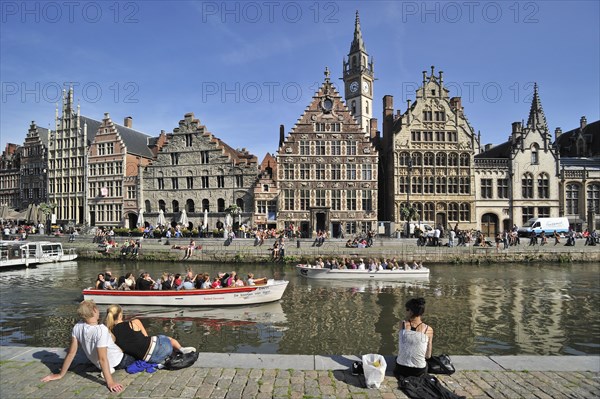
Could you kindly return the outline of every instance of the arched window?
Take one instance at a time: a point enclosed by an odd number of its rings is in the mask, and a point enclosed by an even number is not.
[[[225,210],[225,200],[221,198],[220,197],[217,201],[217,211],[220,212],[224,212]]]
[[[528,172],[523,175],[522,180],[522,197],[526,199],[533,198],[533,175]]]
[[[470,159],[468,154],[462,153],[464,154],[460,154],[460,166],[467,167],[470,165]]]
[[[446,177],[441,176],[437,176],[439,177],[436,177],[436,193],[439,194],[445,194],[447,190],[446,189]]]
[[[193,200],[191,199],[187,199],[186,204],[186,212],[191,213],[195,212],[195,204]]]
[[[399,165],[402,166],[407,166],[408,164],[409,154],[406,152],[402,152],[401,154],[400,152]]]
[[[238,198],[236,201],[236,204],[240,211],[241,212],[245,211],[244,210],[244,202],[242,198]]]
[[[145,200],[145,211],[146,213],[150,213],[152,212],[151,208],[151,204],[150,200]]]
[[[588,211],[593,211],[597,214],[600,213],[600,183],[594,183],[587,186],[587,205]]]
[[[456,153],[450,153],[449,155],[448,162],[448,166],[458,166],[458,154]]]
[[[541,173],[538,177],[538,197],[541,198],[546,198],[544,199],[550,198],[549,191],[549,175],[546,173]]]
[[[420,153],[413,153],[412,156],[412,161],[413,167],[422,165],[422,154]]]
[[[356,102],[354,99],[351,104],[351,112],[354,116],[356,113]]]
[[[424,204],[424,210],[423,214],[425,222],[426,221],[433,221],[435,220],[434,215],[434,205],[432,202],[428,202]]]
[[[460,206],[460,213],[459,215],[460,221],[470,221],[470,204],[468,203],[461,203]]]
[[[448,207],[448,220],[451,221],[458,221],[459,219],[459,207],[458,203],[450,203]]]
[[[203,199],[202,202],[202,211],[204,212],[205,210],[210,211],[209,199]]]
[[[161,200],[158,201],[159,210],[163,210],[163,212],[166,212],[166,205],[165,201],[161,199]]]
[[[579,209],[580,187],[578,184],[566,184],[566,213],[569,215],[575,215],[579,214]]]
[[[422,194],[423,190],[423,181],[421,177],[419,176],[414,176],[416,177],[412,177],[412,179],[411,192],[417,194]]]
[[[180,211],[179,208],[179,202],[177,200],[173,200],[172,203],[172,209],[173,213],[178,213]]]
[[[532,165],[536,165],[539,164],[539,149],[537,145],[535,143],[531,148],[531,163]]]
[[[424,154],[424,166],[433,166],[434,164],[434,154],[430,152],[428,152]]]
[[[436,166],[446,166],[447,161],[446,154],[444,153],[437,153],[436,156]]]

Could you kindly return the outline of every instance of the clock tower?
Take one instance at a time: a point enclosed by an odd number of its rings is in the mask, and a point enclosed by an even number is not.
[[[343,66],[343,78],[345,85],[345,97],[346,103],[350,111],[365,132],[369,134],[370,120],[372,118],[373,98],[373,84],[374,80],[373,59],[370,59],[365,47],[361,31],[358,10],[356,14],[354,36],[347,59],[344,57]]]

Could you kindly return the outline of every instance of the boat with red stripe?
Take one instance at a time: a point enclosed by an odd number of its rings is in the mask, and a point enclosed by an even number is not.
[[[136,290],[125,291],[121,290],[101,290],[90,288],[83,290],[83,296],[85,300],[92,300],[99,304],[146,305],[177,306],[235,306],[266,303],[281,300],[289,281],[268,279],[266,284],[249,286],[208,289],[176,290],[150,290],[146,291]]]

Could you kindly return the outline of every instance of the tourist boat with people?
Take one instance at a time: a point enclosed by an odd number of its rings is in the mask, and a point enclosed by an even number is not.
[[[319,267],[303,264],[298,264],[296,268],[300,276],[313,279],[325,279],[332,280],[336,279],[355,280],[371,280],[394,281],[399,281],[415,279],[428,279],[431,271],[427,268],[422,266],[414,269],[410,268],[406,269],[389,270],[389,269],[374,271],[354,269],[340,269]]]
[[[77,256],[73,249],[65,251],[60,242],[40,241],[0,241],[0,268],[26,266],[26,267],[40,264],[71,261],[75,260]]]
[[[259,304],[281,300],[289,281],[269,279],[266,284],[258,285],[249,285],[238,287],[182,290],[106,290],[89,288],[82,291],[85,300],[93,300],[98,304],[145,305],[178,306],[229,306]]]

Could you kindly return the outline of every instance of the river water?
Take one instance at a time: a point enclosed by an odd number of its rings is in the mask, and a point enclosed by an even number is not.
[[[97,273],[109,270],[116,276],[131,271],[137,275],[144,269],[156,278],[164,271],[184,273],[186,267],[192,267],[194,272],[228,272],[233,268],[242,275],[252,271],[255,275],[289,280],[290,284],[280,302],[250,307],[208,308],[124,307],[126,317],[140,317],[150,334],[165,334],[175,337],[185,346],[195,346],[206,352],[227,352],[275,354],[320,354],[324,355],[377,353],[392,354],[396,352],[399,321],[405,315],[404,302],[413,297],[424,296],[428,302],[423,320],[434,328],[434,352],[458,355],[571,355],[600,354],[600,265],[507,265],[477,266],[434,265],[428,281],[405,283],[316,281],[297,276],[293,267],[277,265],[260,266],[252,264],[223,265],[155,263],[144,264],[132,262],[123,264],[81,261],[40,266],[36,268],[0,271],[0,345],[18,345],[60,347],[68,346],[71,328],[77,320],[76,309],[83,288],[93,284]],[[100,305],[101,315],[106,307]]]

